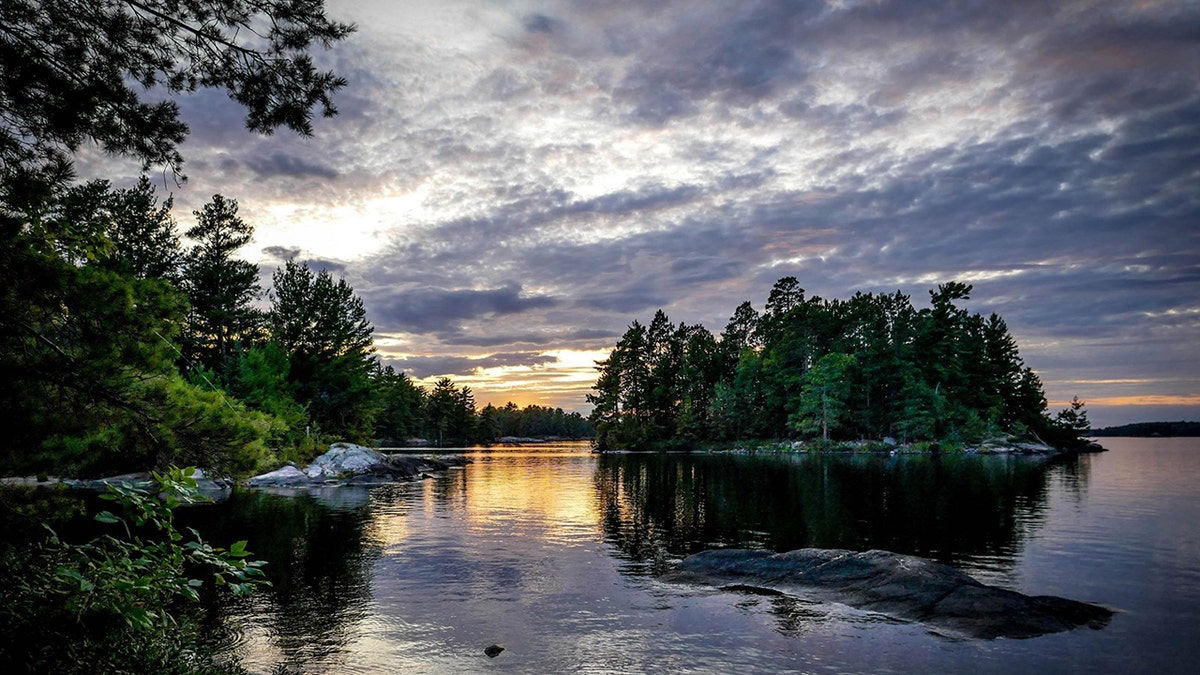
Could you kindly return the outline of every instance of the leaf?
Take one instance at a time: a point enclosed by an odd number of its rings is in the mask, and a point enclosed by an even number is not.
[[[246,551],[247,540],[240,540],[232,544],[229,550],[229,555],[236,557],[244,557],[250,555],[250,552]]]
[[[94,519],[99,522],[109,524],[115,524],[120,522],[120,519],[109,511],[103,511],[98,513],[94,517]]]

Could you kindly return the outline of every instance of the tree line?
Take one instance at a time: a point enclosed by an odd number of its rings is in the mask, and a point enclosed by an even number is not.
[[[181,180],[184,160],[178,148],[189,132],[174,96],[208,89],[222,91],[244,109],[246,128],[265,135],[284,128],[310,136],[313,114],[335,115],[332,97],[347,80],[316,65],[312,52],[344,39],[355,27],[329,18],[321,0],[121,0],[85,3],[56,0],[6,0],[0,4],[0,383],[0,415],[6,435],[0,453],[0,473],[36,471],[66,475],[195,464],[235,473],[310,452],[306,429],[315,425],[359,434],[375,421],[354,404],[367,397],[344,381],[371,381],[374,371],[360,346],[369,329],[348,286],[300,264],[279,270],[269,311],[258,304],[257,268],[231,255],[251,234],[232,201],[216,197],[199,212],[185,249],[170,220],[170,199],[158,204],[147,181],[122,191],[103,181],[77,185],[73,159],[81,149],[140,162]],[[224,551],[170,527],[171,507],[196,486],[189,472],[175,469],[157,474],[148,498],[114,487],[124,515],[101,511],[94,518],[113,529],[84,544],[58,538],[49,525],[75,510],[60,491],[24,495],[3,491],[4,536],[0,545],[0,664],[8,672],[243,672],[231,656],[214,648],[201,621],[179,601],[197,599],[201,567],[213,572],[204,588],[251,589],[244,541]],[[282,328],[303,317],[330,329],[315,348],[278,339]],[[284,281],[293,292],[321,299],[324,314],[290,315],[284,308]]]
[[[269,289],[260,288],[258,266],[237,256],[253,235],[253,227],[238,214],[238,202],[218,194],[195,213],[196,225],[179,235],[170,198],[160,202],[150,181],[144,177],[135,187],[120,190],[103,181],[61,187],[21,212],[10,212],[0,251],[2,347],[0,370],[9,386],[0,391],[0,404],[10,417],[0,469],[80,473],[139,469],[176,463],[239,473],[312,456],[318,444],[336,440],[366,442],[426,437],[441,445],[488,442],[503,434],[587,436],[586,419],[532,406],[477,409],[470,389],[443,378],[427,392],[376,357],[364,304],[345,280],[290,260],[273,272]]]
[[[761,314],[747,301],[738,306],[718,337],[701,325],[675,324],[659,309],[648,324],[633,321],[607,358],[597,363],[598,377],[589,398],[599,448],[655,446],[762,439],[820,439],[824,441],[895,438],[900,442],[967,442],[1004,434],[1041,438],[1052,445],[1075,446],[1089,427],[1083,403],[1076,399],[1070,407],[1051,416],[1038,375],[1022,361],[1017,345],[1002,317],[969,313],[957,303],[970,298],[971,285],[952,281],[930,291],[930,307],[917,309],[905,294],[857,293],[847,301],[808,296],[795,277],[784,277],[774,285]]]

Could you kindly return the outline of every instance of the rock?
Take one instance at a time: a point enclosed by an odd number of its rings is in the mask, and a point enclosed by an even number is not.
[[[371,448],[347,443],[338,443],[303,469],[289,466],[248,479],[245,484],[249,487],[275,487],[306,488],[333,485],[371,486],[418,478],[424,474],[466,464],[470,461],[460,456],[453,456],[436,459],[403,454],[385,455]]]
[[[370,472],[387,466],[388,461],[386,457],[377,451],[364,446],[346,443],[334,443],[327,452],[318,457],[303,471],[312,479],[338,478],[347,475],[357,475]]]
[[[505,647],[501,644],[493,644],[485,648],[484,653],[490,658],[494,658],[504,651]]]
[[[808,548],[778,554],[762,551],[731,549],[705,551],[686,558],[666,580],[724,586],[731,585],[795,593],[926,624],[954,633],[977,638],[1025,638],[1074,629],[1084,625],[1097,629],[1104,628],[1112,617],[1111,609],[1054,596],[1031,596],[984,584],[953,567],[918,557],[877,550],[856,553],[849,550]]]
[[[247,479],[246,484],[251,487],[284,486],[302,484],[311,482],[311,478],[303,471],[293,466],[287,465],[279,469]]]

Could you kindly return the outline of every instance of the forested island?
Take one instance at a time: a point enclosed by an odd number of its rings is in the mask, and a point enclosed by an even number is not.
[[[1076,398],[1069,407],[1050,415],[1040,378],[1021,359],[1017,345],[1002,318],[970,313],[955,303],[970,298],[971,285],[951,281],[930,291],[930,307],[917,310],[905,294],[857,293],[848,300],[810,298],[795,277],[784,277],[773,286],[761,315],[748,301],[738,306],[719,337],[701,325],[675,324],[660,309],[646,326],[635,319],[606,360],[597,363],[599,375],[589,399],[599,449],[693,447],[702,443],[735,443],[748,440],[816,439],[815,447],[835,447],[838,441],[860,440],[910,444],[929,449],[949,449],[995,437],[1030,438],[1065,450],[1082,448],[1089,425],[1083,402]]]

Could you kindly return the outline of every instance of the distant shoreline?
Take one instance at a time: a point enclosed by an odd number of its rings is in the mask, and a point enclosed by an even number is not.
[[[1200,422],[1194,421],[1177,421],[1175,422],[1149,422],[1135,423],[1090,430],[1087,435],[1093,437],[1200,437]]]

